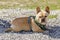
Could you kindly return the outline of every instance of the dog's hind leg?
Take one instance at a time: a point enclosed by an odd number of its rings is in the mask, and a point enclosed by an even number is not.
[[[9,28],[4,31],[6,32],[11,32],[12,30],[12,28]]]

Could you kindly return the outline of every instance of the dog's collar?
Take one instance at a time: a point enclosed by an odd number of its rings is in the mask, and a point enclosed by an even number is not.
[[[35,23],[43,30],[48,30],[44,27],[47,25],[43,25],[40,23],[38,23],[35,19]]]

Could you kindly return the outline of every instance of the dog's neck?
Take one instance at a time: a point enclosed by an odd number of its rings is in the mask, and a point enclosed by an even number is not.
[[[38,22],[38,17],[36,15],[34,20],[37,22]]]

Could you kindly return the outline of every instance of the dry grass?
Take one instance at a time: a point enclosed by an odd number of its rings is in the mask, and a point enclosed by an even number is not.
[[[38,6],[40,6],[43,10],[44,7],[48,5],[49,7],[50,5],[51,10],[58,9],[60,9],[60,0],[0,0],[0,9],[5,8],[26,8],[33,9],[37,7]]]

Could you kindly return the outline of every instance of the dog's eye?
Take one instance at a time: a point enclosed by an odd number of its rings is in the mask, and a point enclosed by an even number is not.
[[[47,17],[46,15],[45,17]]]

